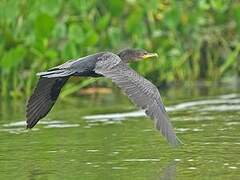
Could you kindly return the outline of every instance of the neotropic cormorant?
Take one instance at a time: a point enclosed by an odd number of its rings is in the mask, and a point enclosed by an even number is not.
[[[26,115],[27,119],[27,128],[33,128],[39,120],[47,115],[55,103],[63,86],[71,76],[76,76],[99,77],[103,76],[112,80],[140,109],[144,109],[146,114],[155,121],[155,126],[166,138],[171,145],[177,145],[180,141],[177,137],[173,129],[161,99],[158,89],[149,81],[141,76],[127,65],[128,63],[151,57],[157,56],[157,53],[149,53],[145,50],[133,49],[125,49],[116,54],[109,52],[103,52],[88,56],[62,64],[51,69],[46,72],[42,72],[37,74],[40,78],[32,96],[30,98],[27,105],[27,111]]]

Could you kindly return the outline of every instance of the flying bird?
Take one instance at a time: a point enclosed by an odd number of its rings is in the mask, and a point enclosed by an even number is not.
[[[150,53],[145,50],[139,49],[125,49],[116,54],[109,52],[102,52],[77,59],[77,60],[70,61],[50,69],[45,72],[41,72],[37,74],[40,77],[36,87],[32,95],[28,101],[26,114],[27,122],[27,128],[33,128],[41,118],[45,117],[52,108],[56,101],[62,88],[71,76],[86,77],[105,77],[112,80],[130,99],[135,105],[141,109],[145,110],[146,115],[150,117],[154,122],[156,129],[159,130],[169,143],[175,146],[181,143],[177,137],[170,122],[159,92],[156,86],[128,66],[128,63],[152,57],[156,57],[157,53]]]

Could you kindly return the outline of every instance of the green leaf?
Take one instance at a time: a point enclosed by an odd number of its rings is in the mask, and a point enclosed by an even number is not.
[[[225,62],[220,68],[220,75],[223,75],[228,69],[233,67],[236,63],[237,61],[237,57],[240,51],[240,44],[239,42],[235,50],[229,53],[227,58]]]
[[[94,31],[93,30],[87,33],[84,41],[84,45],[87,46],[93,46],[98,43],[99,38],[98,34]]]
[[[59,0],[29,0],[25,2],[29,7],[33,15],[35,14],[44,13],[48,14],[52,16],[56,16],[59,12],[61,10],[62,4],[65,1]]]
[[[4,54],[0,64],[3,71],[9,72],[12,68],[17,67],[24,58],[24,57],[26,53],[26,49],[23,48],[25,47],[19,46],[15,48],[12,48],[12,49],[8,51]]]
[[[97,28],[100,30],[102,30],[106,29],[109,23],[111,18],[109,14],[106,15],[100,18],[97,24]]]
[[[73,24],[71,24],[69,28],[68,36],[70,41],[72,41],[76,43],[80,43],[78,44],[82,43],[85,37],[85,36],[81,27],[81,26],[75,23]]]
[[[106,6],[107,6],[109,11],[110,11],[113,16],[119,16],[123,14],[124,6],[124,1],[122,0],[106,0]]]
[[[240,4],[234,8],[234,16],[239,33],[240,31]]]
[[[14,22],[17,17],[19,13],[19,5],[20,1],[10,0],[5,1],[1,0],[0,3],[0,22],[3,21],[7,22],[8,23],[14,23]]]
[[[78,91],[79,91],[79,89],[83,88],[91,84],[96,81],[98,80],[93,78],[92,78],[90,79],[86,79],[79,84],[78,85],[74,84],[76,85],[69,83],[67,86],[67,88],[64,88],[60,95],[60,98],[63,98]]]
[[[143,23],[143,15],[141,9],[142,8],[138,8],[131,12],[131,13],[127,19],[126,22],[125,27],[127,31],[131,33],[136,32],[143,32],[145,29],[145,27]]]
[[[79,56],[77,52],[76,46],[75,43],[74,43],[70,41],[68,41],[68,42],[65,46],[63,50],[62,55],[63,59],[68,59],[77,58],[75,57]]]
[[[213,9],[217,10],[218,11],[222,11],[226,10],[227,6],[228,6],[228,2],[225,1],[227,0],[213,0],[211,1],[210,2],[210,3]]]
[[[199,8],[203,10],[209,10],[210,9],[210,5],[209,4],[207,1],[208,0],[199,0],[198,3]]]
[[[66,24],[62,23],[63,22],[58,22],[55,26],[55,27],[53,31],[53,37],[58,40],[58,39],[65,38],[65,37],[67,33],[67,29]]]
[[[34,27],[35,31],[35,35],[36,39],[39,39],[48,38],[51,34],[55,24],[54,18],[50,16],[47,14],[39,14],[36,19],[35,21],[35,25]]]
[[[178,8],[176,7],[172,7],[172,9],[165,14],[164,24],[169,28],[172,29],[176,29],[176,28],[178,25],[180,21],[180,13]]]
[[[89,9],[96,5],[96,0],[71,0],[70,3],[73,7],[75,9],[79,12],[84,13],[89,11]]]

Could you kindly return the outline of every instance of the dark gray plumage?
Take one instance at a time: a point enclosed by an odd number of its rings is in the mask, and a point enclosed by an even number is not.
[[[27,105],[27,110],[26,114],[27,120],[27,128],[31,128],[34,127],[39,120],[40,119],[46,116],[47,114],[51,109],[55,103],[57,99],[62,88],[69,78],[70,77],[60,77],[50,78],[40,77],[40,78],[32,96],[30,98]]]
[[[112,53],[105,53],[96,64],[95,71],[96,73],[101,74],[106,77],[111,79],[114,83],[122,89],[125,93],[139,108],[144,109],[147,115],[152,118],[155,122],[155,126],[166,138],[172,145],[177,145],[179,141],[176,136],[175,132],[174,132],[163,104],[161,98],[160,94],[157,88],[149,81],[141,76],[135,71],[128,66],[127,64],[122,62],[120,58],[116,55]]]
[[[69,61],[46,72],[39,73],[40,78],[37,86],[27,105],[27,128],[31,128],[50,111],[56,100],[62,88],[70,76],[89,76],[93,77],[104,76],[111,79],[114,83],[122,89],[125,93],[139,108],[144,109],[147,115],[155,121],[155,126],[166,138],[171,145],[176,145],[180,142],[176,136],[169,119],[163,104],[158,90],[152,83],[141,76],[127,65],[128,62],[155,56],[157,54],[148,53],[144,50],[132,50],[127,49],[115,54],[108,52],[104,52],[92,55],[73,61]]]

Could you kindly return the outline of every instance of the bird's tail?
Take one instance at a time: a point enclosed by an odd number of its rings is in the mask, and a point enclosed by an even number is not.
[[[75,73],[74,72],[74,71],[70,69],[55,69],[57,70],[52,70],[44,72],[41,72],[37,73],[37,77],[38,76],[49,78],[64,77],[69,76]]]

